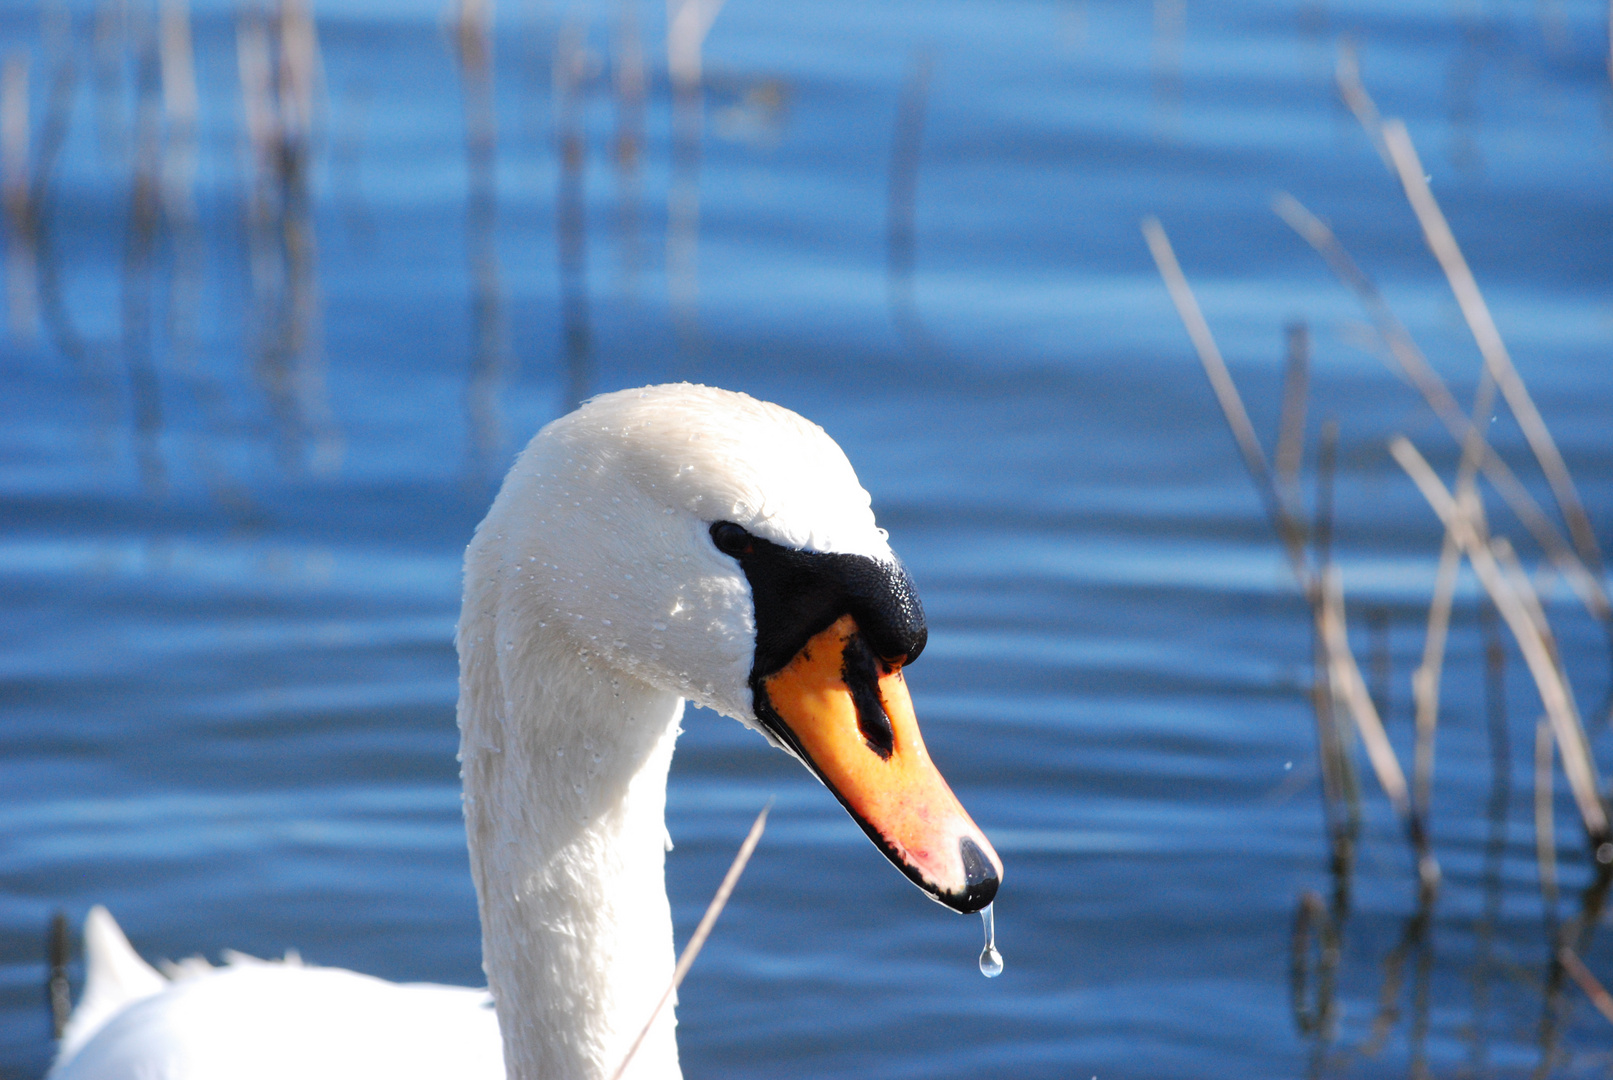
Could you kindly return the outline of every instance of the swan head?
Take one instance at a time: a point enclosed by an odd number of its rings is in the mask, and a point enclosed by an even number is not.
[[[844,452],[821,428],[787,409],[737,393],[679,383],[601,395],[541,430],[516,461],[474,543],[470,562],[498,581],[499,649],[520,649],[536,637],[573,651],[584,660],[739,719],[797,758],[826,785],[890,861],[933,899],[959,912],[976,911],[992,902],[1002,875],[1001,861],[929,760],[902,672],[925,647],[923,608]]]

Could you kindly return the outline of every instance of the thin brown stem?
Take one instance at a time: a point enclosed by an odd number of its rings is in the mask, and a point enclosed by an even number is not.
[[[1517,372],[1470,269],[1427,182],[1423,167],[1402,121],[1392,119],[1383,124],[1383,135],[1408,199],[1421,224],[1427,244],[1442,267],[1464,317],[1486,363],[1546,475],[1564,517],[1581,560],[1599,578],[1602,563],[1600,550],[1576,487],[1552,436]]]
[[[1307,407],[1310,345],[1308,327],[1304,322],[1295,322],[1286,328],[1286,359],[1284,372],[1282,405],[1277,446],[1274,457],[1278,481],[1290,501],[1297,504],[1295,491],[1302,459]]]
[[[1273,200],[1273,210],[1320,254],[1343,284],[1356,294],[1400,375],[1420,393],[1453,438],[1465,447],[1471,430],[1469,418],[1383,298],[1373,281],[1359,267],[1329,227],[1289,194],[1280,192]],[[1491,447],[1484,445],[1481,466],[1484,474],[1571,586],[1593,617],[1605,623],[1613,622],[1613,607],[1600,580],[1593,575],[1508,465]]]
[[[1458,505],[1423,457],[1407,439],[1398,435],[1390,444],[1391,453],[1411,477],[1447,529],[1455,523],[1455,533],[1475,571],[1519,645],[1552,724],[1563,759],[1563,767],[1590,838],[1597,844],[1608,838],[1608,817],[1600,796],[1600,781],[1566,675],[1557,663],[1554,652],[1541,635],[1528,607],[1500,566],[1493,551],[1476,526],[1479,514]]]
[[[1549,918],[1554,921],[1558,903],[1558,892],[1556,876],[1555,841],[1553,806],[1553,738],[1549,719],[1542,718],[1536,725],[1534,776],[1534,814],[1538,880],[1544,906]]]
[[[1573,950],[1565,946],[1558,951],[1558,958],[1565,970],[1587,995],[1600,1013],[1613,1023],[1613,998]]]
[[[1456,581],[1460,565],[1460,546],[1452,529],[1446,527],[1433,597],[1430,604],[1423,660],[1413,679],[1415,705],[1416,743],[1414,758],[1414,799],[1425,820],[1430,812],[1435,738],[1437,727],[1441,676]],[[1476,501],[1475,476],[1486,445],[1483,435],[1485,419],[1493,410],[1495,384],[1486,370],[1475,396],[1474,408],[1455,485],[1458,502]]]
[[[1146,217],[1140,225],[1162,278],[1199,357],[1252,479],[1263,500],[1268,517],[1284,545],[1297,577],[1304,579],[1302,536],[1274,480],[1266,458],[1240,396],[1160,222],[1155,217]]]
[[[1141,222],[1142,231],[1179,315],[1193,343],[1250,474],[1262,498],[1273,529],[1284,544],[1293,573],[1311,606],[1319,637],[1326,649],[1330,684],[1336,700],[1348,707],[1382,788],[1406,824],[1419,861],[1419,874],[1426,890],[1439,875],[1426,843],[1426,833],[1410,805],[1406,780],[1350,649],[1344,618],[1342,584],[1336,572],[1314,576],[1305,565],[1303,529],[1279,490],[1235,385],[1159,220],[1150,216]]]
[[[1366,90],[1360,78],[1358,57],[1353,40],[1343,36],[1339,42],[1339,49],[1335,69],[1335,81],[1341,97],[1372,140],[1375,148],[1388,168],[1393,169],[1391,157],[1383,141],[1381,115],[1375,103]]]

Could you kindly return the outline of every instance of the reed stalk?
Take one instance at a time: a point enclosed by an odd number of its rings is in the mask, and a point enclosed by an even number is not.
[[[1348,727],[1330,676],[1329,652],[1312,603],[1313,686],[1312,695],[1318,738],[1318,755],[1322,778],[1324,812],[1331,848],[1331,868],[1334,878],[1334,914],[1341,922],[1349,908],[1349,883],[1354,861],[1354,846],[1360,823],[1360,788],[1349,750]],[[1338,432],[1337,422],[1328,419],[1320,428],[1317,457],[1312,554],[1315,566],[1325,575],[1332,565],[1333,511]]]
[[[1511,359],[1475,279],[1429,186],[1420,160],[1402,121],[1389,119],[1382,125],[1382,134],[1409,201],[1421,225],[1427,245],[1438,260],[1486,364],[1546,476],[1566,522],[1579,557],[1594,577],[1601,578],[1602,560],[1599,546],[1575,485],[1562,456]]]
[[[1549,719],[1541,718],[1536,725],[1533,802],[1538,879],[1545,911],[1550,922],[1555,923],[1558,901],[1555,847],[1553,768],[1554,751],[1551,725]]]
[[[503,294],[496,242],[498,214],[496,174],[497,139],[492,38],[492,0],[460,0],[455,25],[456,57],[462,92],[468,195],[466,210],[466,255],[471,283],[471,351],[464,396],[469,445],[469,476],[479,479],[493,463],[502,464],[501,449],[504,440],[497,396],[504,376]]]
[[[1475,526],[1481,512],[1460,507],[1419,452],[1404,436],[1396,436],[1389,444],[1392,455],[1413,480],[1446,527],[1453,530],[1481,582],[1518,643],[1547,712],[1561,753],[1564,769],[1587,832],[1594,844],[1608,840],[1608,818],[1600,796],[1600,782],[1568,680],[1556,660],[1555,650],[1541,634],[1531,606],[1539,603],[1523,599],[1496,559],[1496,555]],[[1472,505],[1479,506],[1476,494]]]
[[[1585,965],[1574,950],[1565,946],[1559,950],[1557,956],[1564,969],[1586,994],[1600,1013],[1613,1023],[1613,998]]]
[[[311,192],[315,117],[322,81],[317,33],[311,14],[302,0],[281,0],[274,13],[244,12],[237,27],[237,55],[246,137],[244,152],[249,180],[246,232],[252,291],[252,329],[255,372],[278,430],[283,467],[328,472],[339,464],[345,447],[330,412],[322,337],[323,317]]]
[[[636,0],[619,0],[618,17],[615,24],[612,72],[617,125],[613,160],[617,173],[618,195],[617,218],[617,236],[619,248],[619,293],[626,300],[636,299],[641,260],[640,243],[643,156],[645,151],[646,63],[639,29]]]
[[[1275,481],[1240,396],[1160,222],[1149,216],[1140,225],[1162,278],[1201,361],[1249,473],[1263,501],[1269,521],[1286,550],[1292,571],[1311,606],[1318,634],[1327,655],[1327,673],[1333,695],[1350,713],[1381,787],[1408,828],[1408,834],[1418,859],[1418,874],[1426,891],[1438,880],[1438,870],[1427,843],[1426,830],[1410,802],[1405,776],[1368,692],[1348,642],[1340,577],[1335,569],[1313,574],[1305,562],[1303,529]]]
[[[57,910],[53,915],[47,937],[47,960],[49,972],[46,987],[50,1005],[52,1036],[58,1041],[62,1038],[72,1014],[71,986],[68,972],[72,949],[72,937],[65,911]]]
[[[6,277],[9,327],[12,337],[28,341],[37,333],[38,291],[36,256],[37,223],[31,185],[30,61],[26,53],[16,52],[6,55],[0,74],[0,199],[3,203],[7,227]]]
[[[566,409],[576,408],[587,397],[592,381],[592,344],[587,277],[588,242],[586,200],[587,143],[583,120],[590,69],[583,23],[568,18],[560,27],[553,54],[552,80],[555,140],[559,161],[555,207],[558,266],[561,285],[561,323],[568,381]]]
[[[1180,318],[1196,350],[1250,475],[1263,502],[1268,519],[1283,544],[1297,578],[1306,582],[1303,532],[1274,481],[1264,453],[1240,396],[1160,222],[1155,217],[1146,217],[1141,224],[1143,233]]]
[[[212,431],[229,411],[223,390],[200,361],[196,324],[204,281],[205,248],[196,206],[195,185],[198,163],[197,126],[199,99],[196,82],[194,41],[188,0],[163,0],[160,6],[159,53],[165,133],[161,149],[161,208],[169,252],[168,300],[166,322],[170,368],[189,385],[201,416],[188,441],[193,450],[198,471],[204,478],[216,503],[242,510],[249,504],[243,489],[229,480],[209,441]]]
[[[1560,674],[1564,673],[1560,651],[1533,581],[1519,560],[1508,538],[1498,536],[1490,539],[1489,546],[1506,579],[1519,599],[1534,626],[1536,633]]]
[[[669,302],[675,319],[687,339],[695,333],[698,313],[698,245],[700,212],[699,177],[704,114],[703,43],[726,0],[667,0],[667,65],[673,91],[673,170],[668,192],[666,258]]]
[[[1415,820],[1408,796],[1406,780],[1349,646],[1346,628],[1341,574],[1335,566],[1322,582],[1321,623],[1329,660],[1329,677],[1335,693],[1340,696],[1357,722],[1357,729],[1369,760],[1396,812],[1409,821]]]
[[[1434,592],[1429,608],[1422,663],[1413,676],[1416,740],[1414,755],[1414,797],[1425,820],[1431,810],[1434,747],[1438,718],[1441,676],[1456,582],[1461,563],[1460,546],[1452,529],[1446,527]],[[1472,417],[1467,430],[1455,487],[1459,504],[1476,500],[1475,482],[1477,469],[1487,445],[1484,435],[1486,419],[1493,411],[1495,384],[1486,371],[1475,394]]]
[[[1280,193],[1273,198],[1272,209],[1320,254],[1343,284],[1357,296],[1401,377],[1417,389],[1458,445],[1465,446],[1472,426],[1469,418],[1388,305],[1369,276],[1358,266],[1329,227],[1288,193]],[[1613,606],[1600,579],[1590,571],[1504,460],[1486,444],[1482,449],[1481,469],[1487,478],[1569,584],[1593,618],[1613,628]]]
[[[1358,55],[1352,40],[1346,37],[1340,39],[1335,71],[1335,80],[1342,99],[1366,131],[1386,167],[1393,171],[1393,161],[1382,136],[1380,113],[1375,103],[1366,90],[1360,76]]]
[[[1274,462],[1279,486],[1293,504],[1298,504],[1297,485],[1303,454],[1309,383],[1309,361],[1310,347],[1308,326],[1303,322],[1295,322],[1286,328],[1286,349],[1281,410]]]
[[[156,362],[152,314],[155,289],[154,259],[161,236],[161,173],[160,53],[157,33],[147,15],[130,19],[130,34],[135,70],[135,116],[128,213],[121,286],[122,343],[130,394],[134,450],[142,485],[151,496],[161,495],[166,485],[166,472],[161,453],[162,399]]]

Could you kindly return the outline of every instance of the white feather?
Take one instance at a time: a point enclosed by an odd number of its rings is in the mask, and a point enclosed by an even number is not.
[[[426,984],[399,985],[348,971],[238,958],[227,966],[183,978],[123,1006],[82,1048],[64,1049],[50,1080],[270,1080],[383,1077],[393,1080],[498,1080],[505,1075],[495,1012],[486,991]]]

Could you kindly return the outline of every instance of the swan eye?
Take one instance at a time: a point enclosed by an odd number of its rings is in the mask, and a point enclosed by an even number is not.
[[[744,528],[731,522],[717,522],[712,525],[710,531],[714,543],[719,550],[728,555],[736,557],[750,552],[753,538]]]

